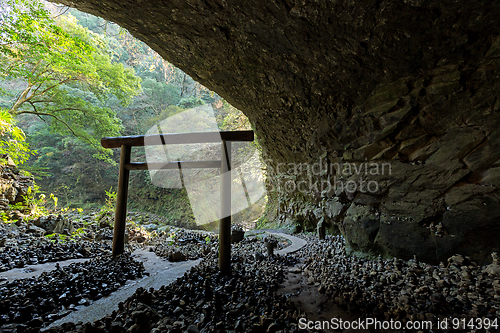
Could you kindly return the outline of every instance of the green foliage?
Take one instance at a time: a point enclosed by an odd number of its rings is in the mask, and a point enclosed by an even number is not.
[[[242,112],[223,100],[220,107],[218,109],[218,115],[216,116],[219,126],[223,130],[227,131],[238,130],[248,130],[252,128],[248,119]]]
[[[53,201],[54,203],[54,207],[57,207],[58,202],[58,198],[51,193],[50,196],[50,197]]]
[[[28,186],[26,195],[23,195],[23,201],[10,205],[11,210],[18,210],[27,214],[27,219],[30,220],[35,219],[41,216],[48,214],[48,210],[45,206],[46,202],[46,198],[45,194],[41,193],[38,185],[34,184],[33,188]],[[53,195],[50,196],[53,198]]]
[[[54,233],[50,234],[47,234],[43,236],[48,239],[52,242],[55,242],[55,236],[56,238],[58,234]]]
[[[183,111],[185,111],[186,110],[178,106],[171,105],[167,107],[161,112],[161,113],[155,116],[151,117],[144,121],[144,125],[143,128],[145,133],[150,127],[154,126],[159,124],[159,123],[167,118],[179,113]]]
[[[48,234],[44,236],[44,237],[48,239],[52,242],[54,243],[57,242],[64,243],[68,240],[68,236],[64,234],[54,233],[50,234]]]
[[[132,173],[129,190],[129,208],[153,213],[164,216],[168,224],[180,227],[196,227],[195,219],[191,209],[188,196],[185,189],[169,188],[160,188],[153,186],[150,182],[149,174],[147,172],[140,172]]]
[[[86,231],[86,229],[85,227],[81,227],[72,232],[71,238],[73,239],[80,238],[85,235]]]
[[[25,84],[20,93],[12,96],[8,112],[12,115],[33,114],[48,122],[53,133],[71,134],[95,148],[95,157],[106,159],[110,152],[101,147],[99,141],[101,137],[118,135],[121,129],[121,122],[115,111],[103,106],[110,97],[115,96],[122,105],[127,105],[140,90],[140,78],[135,75],[133,69],[124,67],[121,63],[113,62],[106,42],[102,37],[79,25],[74,17],[67,15],[58,17],[55,22],[37,0],[26,0],[21,3],[14,0],[7,0],[5,4],[9,12],[0,29],[1,42],[0,51],[0,76],[12,80],[22,80]]]
[[[203,100],[199,97],[195,96],[191,96],[189,97],[180,99],[178,106],[185,109],[193,108],[197,106],[199,106],[205,104]]]
[[[105,203],[99,212],[97,220],[100,221],[106,216],[113,213],[115,209],[116,205],[117,197],[117,193],[110,188],[109,191],[105,191],[107,198]]]
[[[71,137],[56,136],[46,137],[46,129],[42,128],[28,133],[28,140],[31,146],[38,148],[39,154],[30,160],[31,165],[35,170],[46,169],[46,176],[36,182],[49,193],[54,193],[59,199],[58,205],[71,208],[82,207],[86,209],[90,208],[99,210],[105,202],[105,191],[112,186],[116,186],[118,172],[117,167],[92,157],[93,152],[89,146],[83,144]],[[45,146],[47,141],[51,146]]]
[[[0,220],[4,223],[9,223],[9,218],[8,214],[4,211],[2,211],[4,210],[0,211]],[[12,220],[11,222],[13,222]]]
[[[0,154],[6,154],[17,164],[21,164],[28,160],[30,156],[35,153],[35,151],[31,151],[26,141],[25,142],[26,137],[23,131],[19,127],[15,126],[15,120],[9,112],[4,109],[0,109]]]
[[[269,223],[267,215],[263,215],[257,220],[256,224],[256,228],[259,229],[265,228],[267,227]]]
[[[51,51],[44,42],[45,34],[37,34],[36,31],[42,31],[47,29],[50,24],[50,20],[49,13],[45,10],[40,2],[30,1],[8,0],[4,0],[0,1],[3,11],[1,34],[2,42],[0,45],[0,53],[14,57],[17,56],[17,48],[25,48],[24,55],[31,57],[45,53]],[[50,27],[54,38],[58,33],[57,29]],[[12,69],[12,71],[22,71],[23,67],[18,69]]]

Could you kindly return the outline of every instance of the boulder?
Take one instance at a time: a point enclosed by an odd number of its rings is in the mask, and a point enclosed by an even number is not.
[[[35,225],[32,225],[32,224],[28,226],[27,231],[29,233],[35,234],[37,236],[43,236],[46,234],[46,230]]]
[[[372,213],[372,209],[370,206],[358,205],[353,203],[346,212],[344,219],[339,228],[346,238],[347,244],[350,248],[356,251],[370,249],[373,245],[373,243],[379,231],[380,221],[379,217]]]
[[[43,229],[49,234],[54,233],[73,233],[74,229],[72,222],[68,219],[60,215],[51,214],[49,215],[40,217],[34,220],[34,225]]]
[[[7,210],[9,206],[19,202],[23,202],[24,198],[28,193],[28,189],[31,188],[33,191],[34,182],[33,177],[30,177],[22,175],[20,173],[16,166],[8,164],[6,165],[0,166],[0,194],[1,198],[0,205],[0,209]]]

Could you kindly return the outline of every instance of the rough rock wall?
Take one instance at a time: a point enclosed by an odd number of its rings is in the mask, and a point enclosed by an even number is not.
[[[424,0],[253,1],[197,0],[57,0],[66,4],[118,23],[198,81],[219,93],[248,116],[256,129],[271,171],[276,219],[299,222],[305,227],[313,227],[318,221],[340,229],[352,250],[381,252],[386,255],[437,262],[458,251],[481,260],[493,248],[499,248],[500,231],[499,162],[500,56],[500,1]],[[332,183],[336,181],[345,186],[348,181],[377,183],[377,191],[331,189],[324,191],[297,186],[316,181]],[[376,172],[377,166],[369,165],[371,173],[347,172],[342,170],[366,163],[390,163],[390,172]],[[298,163],[307,165],[322,164],[321,173],[296,171]]]
[[[34,185],[32,177],[20,175],[20,172],[12,162],[6,165],[0,165],[0,210],[8,210],[10,205],[24,201],[23,196],[27,195],[28,189]],[[5,155],[0,157],[1,158],[5,159]]]

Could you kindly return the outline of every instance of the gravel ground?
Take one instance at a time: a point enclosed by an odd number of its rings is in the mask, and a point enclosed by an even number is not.
[[[23,224],[20,226],[13,224],[6,224],[0,223],[0,272],[6,271],[13,268],[22,268],[28,265],[35,265],[41,263],[61,261],[71,259],[88,258],[110,253],[111,249],[110,242],[101,242],[81,240],[75,241],[71,240],[62,242],[57,239],[52,239],[42,236],[37,232],[40,228]]]
[[[336,304],[358,318],[377,318],[381,320],[392,320],[404,323],[411,321],[431,321],[436,328],[438,322],[448,318],[451,327],[452,321],[469,323],[471,319],[475,321],[481,317],[481,324],[487,322],[492,323],[496,321],[498,328],[492,327],[486,331],[493,332],[500,332],[500,269],[497,254],[492,254],[492,264],[480,266],[466,257],[459,255],[454,255],[445,263],[435,266],[413,260],[407,261],[396,259],[366,259],[346,255],[344,240],[341,236],[329,236],[321,242],[315,237],[301,235],[310,241],[310,245],[297,253],[303,262],[300,269],[307,279],[307,284],[314,284],[320,292],[326,294]],[[479,325],[475,323],[465,328],[466,332],[484,332],[485,328],[478,329]]]
[[[260,253],[263,249],[263,241],[250,239],[241,242],[233,247],[232,264],[232,276],[228,277],[222,276],[218,273],[216,252],[212,251],[206,255],[202,263],[192,269],[170,286],[154,290],[140,289],[124,303],[119,304],[120,310],[115,312],[110,316],[90,324],[67,324],[61,327],[51,329],[50,332],[182,332],[187,330],[205,332],[225,332],[229,331],[246,332],[264,332],[269,329],[272,333],[281,330],[285,332],[296,331],[295,310],[290,308],[285,295],[278,296],[277,292],[289,267],[297,262],[292,256],[256,257],[254,253]]]
[[[192,260],[205,257],[208,253],[218,253],[218,235],[211,232],[187,230],[173,227],[170,231],[153,237],[148,240],[145,244],[155,244],[152,249],[159,257],[163,257],[173,262],[179,261]],[[280,250],[292,244],[288,239],[282,237],[272,236],[265,236],[268,234],[254,233],[245,237],[243,243],[237,242],[233,243],[233,249],[237,249],[242,244],[247,244],[254,243],[253,248],[254,254],[266,254],[267,250],[263,242],[269,239],[274,239],[276,242],[275,250]]]
[[[62,317],[81,306],[89,304],[94,301],[115,291],[128,280],[142,277],[144,273],[144,268],[142,264],[132,260],[130,254],[124,254],[113,260],[109,254],[84,262],[62,267],[56,264],[56,269],[49,272],[43,272],[39,277],[17,280],[4,284],[0,288],[0,323],[4,332],[18,332],[29,331],[28,328],[45,326],[51,322]]]
[[[281,332],[294,332],[299,330],[299,319],[308,316],[301,305],[290,301],[297,293],[283,293],[279,290],[291,273],[304,275],[305,284],[325,295],[330,304],[339,306],[355,318],[377,318],[381,320],[398,320],[402,322],[428,320],[434,323],[445,318],[486,318],[492,321],[500,317],[500,274],[499,257],[492,253],[492,264],[480,266],[466,257],[457,254],[440,266],[433,266],[413,260],[407,261],[380,258],[368,259],[347,255],[343,238],[339,236],[329,236],[321,242],[314,235],[298,235],[310,244],[292,255],[267,257],[264,234],[253,233],[232,246],[232,273],[230,277],[221,276],[217,270],[218,237],[212,233],[169,228],[167,232],[157,233],[136,245],[148,244],[156,254],[172,261],[203,258],[202,263],[192,269],[174,283],[156,290],[139,289],[112,314],[93,323],[69,323],[50,329],[49,332]],[[46,273],[36,279],[26,279],[0,286],[0,319],[3,326],[0,332],[38,332],[40,326],[54,320],[73,308],[108,294],[124,283],[123,278],[140,277],[144,269],[128,256],[123,256],[121,264],[111,261],[107,255],[91,260],[90,267],[80,264]],[[283,248],[290,243],[278,237],[276,250]],[[136,230],[135,234],[141,237],[151,236]],[[470,332],[486,331],[483,329],[466,329]],[[32,304],[44,304],[35,308]],[[499,329],[489,329],[490,333]]]

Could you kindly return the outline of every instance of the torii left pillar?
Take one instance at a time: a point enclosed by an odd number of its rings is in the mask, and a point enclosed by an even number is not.
[[[221,214],[219,226],[219,269],[223,275],[227,276],[231,275],[231,197],[231,175],[229,171],[231,170],[231,141],[222,140],[221,149],[221,179],[220,190]]]

